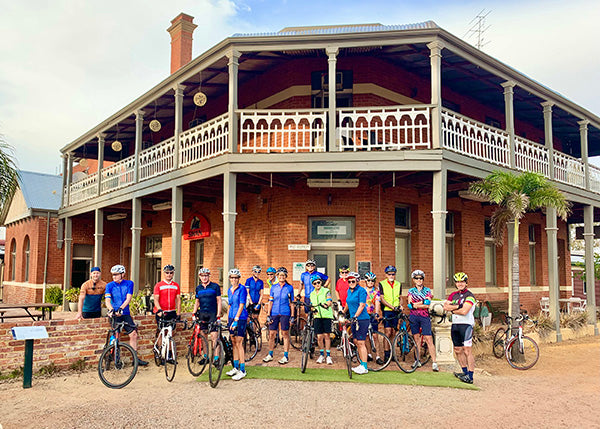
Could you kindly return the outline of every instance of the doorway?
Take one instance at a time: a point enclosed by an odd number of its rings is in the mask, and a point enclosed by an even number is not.
[[[317,271],[327,275],[331,279],[330,290],[335,289],[335,285],[339,277],[339,268],[343,265],[347,265],[351,271],[354,270],[355,260],[354,255],[354,251],[344,250],[314,250],[309,253],[309,258],[314,259],[317,264]]]

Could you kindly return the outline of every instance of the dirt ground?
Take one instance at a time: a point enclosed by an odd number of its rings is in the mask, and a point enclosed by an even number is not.
[[[95,371],[58,376],[44,379],[35,378],[32,389],[22,389],[21,381],[0,384],[0,423],[3,429],[33,427],[37,428],[174,427],[342,427],[450,427],[509,428],[513,427],[552,428],[563,427],[600,428],[600,337],[589,337],[558,344],[542,345],[540,361],[530,370],[522,372],[511,369],[505,360],[487,359],[478,361],[475,382],[482,390],[476,391],[432,387],[262,380],[223,381],[214,390],[206,383],[197,382],[188,374],[185,361],[181,361],[173,383],[166,382],[163,371],[152,365],[139,371],[130,385],[120,390],[108,389],[101,384]]]

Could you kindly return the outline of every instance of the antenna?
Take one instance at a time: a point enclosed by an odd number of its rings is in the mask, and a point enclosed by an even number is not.
[[[471,27],[467,30],[463,36],[463,38],[467,37],[468,38],[475,36],[477,39],[475,46],[480,50],[483,47],[490,43],[490,41],[485,41],[484,34],[492,25],[486,25],[486,18],[492,11],[486,11],[486,9],[482,9],[471,21],[469,24]]]

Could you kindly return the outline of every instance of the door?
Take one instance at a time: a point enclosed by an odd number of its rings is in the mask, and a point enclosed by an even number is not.
[[[351,270],[355,270],[354,251],[342,250],[332,250],[322,251],[314,250],[309,253],[309,258],[315,259],[317,266],[317,271],[318,271],[330,277],[331,281],[330,286],[330,290],[335,290],[335,285],[339,277],[339,268],[343,265],[347,265]]]
[[[88,259],[74,259],[72,265],[72,287],[81,287],[82,284],[89,279],[90,275],[92,261]]]

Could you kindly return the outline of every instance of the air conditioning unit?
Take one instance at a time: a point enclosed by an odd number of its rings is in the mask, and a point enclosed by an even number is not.
[[[328,73],[325,73],[321,74],[321,86],[323,90],[327,91],[329,90],[329,86]],[[341,72],[336,72],[336,90],[342,90],[343,88],[343,73]]]

